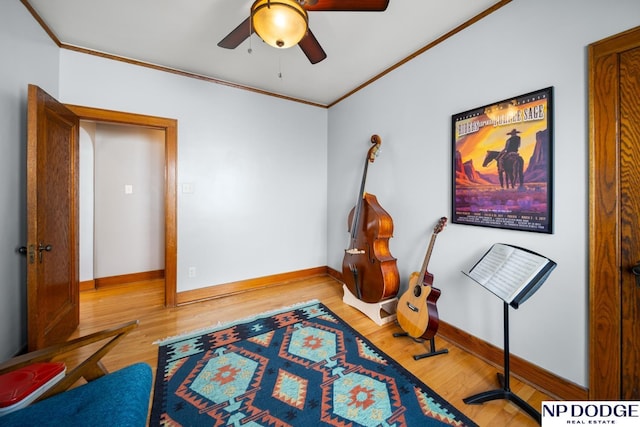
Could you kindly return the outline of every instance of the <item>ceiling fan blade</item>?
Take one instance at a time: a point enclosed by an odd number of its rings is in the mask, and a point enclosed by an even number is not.
[[[309,28],[307,33],[301,40],[298,45],[305,54],[311,63],[311,64],[315,64],[325,59],[327,56],[325,52]]]
[[[376,11],[380,12],[386,10],[389,0],[312,0],[309,4],[305,3],[304,8],[308,11],[370,11],[374,12]]]
[[[234,49],[237,47],[252,34],[254,31],[250,21],[250,17],[249,17],[239,25],[224,38],[218,44],[219,47],[230,49]]]

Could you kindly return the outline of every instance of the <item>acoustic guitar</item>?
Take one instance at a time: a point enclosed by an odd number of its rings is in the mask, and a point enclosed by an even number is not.
[[[397,320],[403,330],[411,337],[429,339],[434,337],[437,331],[439,324],[438,313],[436,303],[442,292],[433,286],[433,275],[427,271],[428,266],[437,235],[444,229],[447,221],[447,217],[442,217],[434,228],[421,270],[422,271],[412,273],[409,279],[409,285],[408,290],[400,297],[397,307]]]

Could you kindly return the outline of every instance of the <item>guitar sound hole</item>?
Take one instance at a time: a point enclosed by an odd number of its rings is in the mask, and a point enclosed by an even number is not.
[[[420,296],[422,292],[421,286],[415,286],[413,292],[415,297],[420,297]]]

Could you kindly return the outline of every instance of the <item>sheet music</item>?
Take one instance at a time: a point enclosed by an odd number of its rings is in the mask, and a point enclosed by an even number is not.
[[[496,271],[498,271],[508,257],[513,252],[513,248],[502,245],[495,245],[492,248],[473,269],[469,272],[469,276],[484,285],[489,281]]]
[[[489,290],[507,302],[511,302],[549,262],[547,258],[524,250],[501,244],[495,244],[491,249],[473,268],[468,275]]]

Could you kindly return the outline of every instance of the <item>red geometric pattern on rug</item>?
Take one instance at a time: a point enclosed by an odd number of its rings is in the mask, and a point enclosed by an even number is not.
[[[272,331],[267,333],[259,335],[259,336],[247,338],[248,341],[258,344],[264,347],[268,347],[270,344],[276,332]]]
[[[213,349],[206,352],[205,356],[196,363],[195,368],[191,370],[180,385],[175,392],[176,395],[192,405],[201,412],[209,415],[222,425],[226,424],[226,414],[225,409],[230,406],[230,402],[226,401],[221,401],[217,402],[206,398],[200,393],[193,390],[192,385],[196,379],[202,374],[205,378],[212,378],[214,382],[218,375],[218,371],[209,373],[205,370],[209,362],[216,358],[223,357],[227,354],[234,353],[253,360],[257,363],[258,369],[255,370],[250,386],[243,390],[238,390],[237,396],[248,395],[256,392],[260,389],[260,385],[266,367],[268,363],[268,359],[247,351],[241,348],[230,345],[227,351],[222,352],[217,349]],[[214,391],[213,388],[208,391]],[[226,364],[222,366],[230,366]]]
[[[150,425],[177,426],[267,426],[271,427],[360,426],[426,427],[437,426],[475,426],[475,424],[404,368],[391,359],[319,302],[312,302],[250,319],[237,321],[204,333],[175,338],[160,346]]]
[[[356,338],[356,342],[358,346],[358,353],[361,358],[367,359],[380,364],[387,365],[386,360],[377,353],[371,349],[371,347],[366,344],[362,339]]]
[[[211,345],[214,347],[218,347],[234,343],[241,339],[235,327],[231,327],[226,330],[216,331],[209,334]]]
[[[398,426],[406,426],[403,414],[405,410],[396,382],[393,378],[374,371],[368,370],[360,366],[351,364],[345,361],[340,364],[343,369],[341,375],[326,378],[322,385],[322,401],[321,414],[322,420],[333,425],[338,425],[345,419],[362,419],[363,413],[367,420],[375,421],[373,425],[384,425],[392,420],[399,423]],[[351,374],[356,374],[360,377],[366,377],[369,385],[379,384],[385,386],[384,394],[371,388],[363,388],[363,383],[354,381],[341,382]],[[381,411],[373,409],[367,412],[373,404],[383,400],[388,404],[388,413],[384,416]],[[367,389],[364,400],[360,393]],[[341,403],[343,408],[338,409]],[[371,400],[372,396],[376,398]]]
[[[295,324],[303,320],[305,320],[298,316],[295,312],[285,312],[287,313],[274,314],[273,319],[277,328],[280,328]]]
[[[284,335],[283,342],[278,355],[281,359],[289,360],[294,363],[310,368],[319,363],[300,356],[296,353],[291,352],[290,348],[292,344],[293,332],[296,330],[289,327]],[[336,343],[335,354],[334,358],[345,352],[344,338],[342,332],[338,329],[323,325],[313,324],[315,328],[323,330],[334,335]],[[308,327],[313,325],[305,320],[299,323],[304,327]],[[320,360],[319,364],[324,364],[324,362]],[[314,342],[318,338],[313,338]]]
[[[307,394],[308,381],[303,378],[288,372],[280,368],[276,382],[276,384],[272,395],[279,400],[300,410],[304,409],[304,405]]]
[[[437,409],[437,402],[435,402],[426,394],[422,392],[419,388],[415,387],[414,390],[415,393],[424,415],[438,420],[447,425],[458,427],[463,427],[465,424],[460,420],[454,420],[446,417],[441,414]]]

